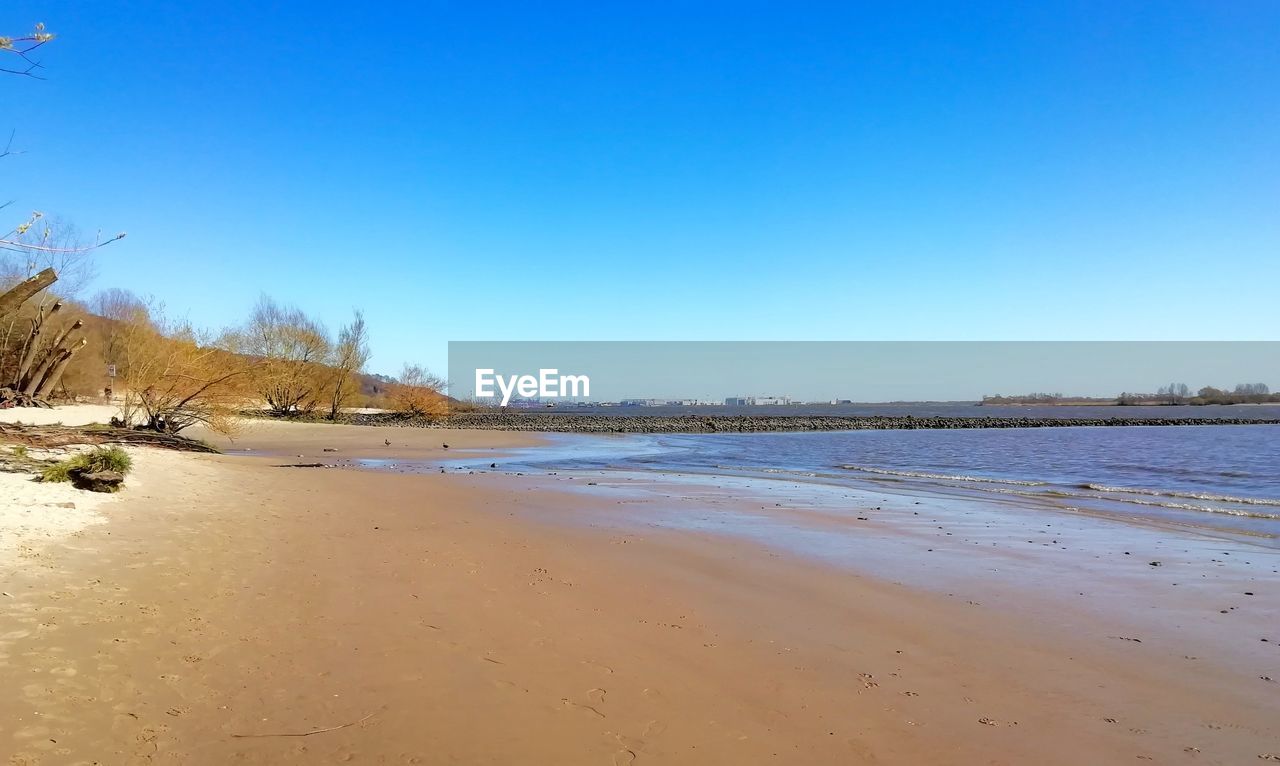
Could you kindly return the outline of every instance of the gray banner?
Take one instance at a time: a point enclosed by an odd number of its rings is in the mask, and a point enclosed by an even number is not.
[[[485,341],[449,343],[448,393],[456,399],[510,406],[552,402],[603,402],[713,404],[763,404],[815,402],[969,401],[997,395],[1060,394],[1066,397],[1118,397],[1121,393],[1154,394],[1162,388],[1185,386],[1190,397],[1206,386],[1231,391],[1241,384],[1280,384],[1280,342],[718,342],[714,341],[506,342]]]

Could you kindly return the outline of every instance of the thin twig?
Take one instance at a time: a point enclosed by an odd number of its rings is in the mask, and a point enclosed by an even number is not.
[[[367,715],[357,721],[329,727],[302,732],[292,733],[238,734],[234,733],[230,736],[237,738],[258,738],[281,737],[303,737],[328,732],[359,725],[370,719],[380,711],[375,711]]]

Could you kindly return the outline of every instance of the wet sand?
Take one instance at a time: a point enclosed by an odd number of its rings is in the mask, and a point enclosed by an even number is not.
[[[910,520],[919,498],[865,498],[869,545],[831,558],[715,528],[716,513],[770,512],[794,527],[851,524],[814,506],[763,508],[754,489],[731,486],[573,487],[566,478],[458,472],[450,475],[278,467],[284,464],[356,458],[432,460],[464,454],[483,460],[536,439],[527,434],[274,424],[242,435],[229,456],[188,455],[149,464],[144,450],[135,487],[97,511],[108,520],[20,555],[19,565],[0,574],[0,689],[0,754],[12,764],[117,763],[494,763],[563,764],[948,763],[1256,763],[1280,751],[1280,674],[1280,622],[1272,551],[1222,569],[1195,553],[1118,571],[1104,610],[1068,598],[1072,570],[1089,589],[1105,587],[1112,559],[1073,535],[1071,547],[975,545],[985,523],[938,515],[941,531]],[[948,589],[911,573],[955,557],[969,574]],[[709,523],[668,524],[676,507]],[[1135,578],[1154,573],[1163,579],[1140,588]],[[869,554],[895,540],[894,556]]]

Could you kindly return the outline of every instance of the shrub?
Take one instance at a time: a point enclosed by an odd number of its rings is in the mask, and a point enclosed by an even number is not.
[[[390,396],[397,410],[414,415],[445,415],[448,411],[448,400],[441,392],[445,384],[443,380],[432,374],[420,366],[406,363],[397,381],[390,388]]]
[[[140,310],[114,325],[113,353],[120,370],[119,383],[125,392],[121,406],[121,418],[126,426],[135,426],[159,432],[175,433],[200,423],[217,433],[231,433],[236,425],[233,414],[246,398],[247,374],[252,366],[249,361],[216,347],[211,338],[185,324],[169,322],[157,309],[150,313]]]
[[[98,447],[88,452],[79,454],[50,466],[42,472],[41,480],[45,482],[66,482],[71,480],[71,472],[77,470],[87,473],[94,473],[102,471],[111,471],[124,475],[128,473],[132,466],[131,457],[121,448],[113,446],[111,447]]]

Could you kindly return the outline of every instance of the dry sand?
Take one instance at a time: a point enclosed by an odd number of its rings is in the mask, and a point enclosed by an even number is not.
[[[1247,675],[1224,656],[1185,656],[1173,615],[1147,622],[1150,634],[1112,636],[1106,616],[1002,593],[1001,609],[982,606],[981,582],[968,584],[965,598],[903,585],[711,531],[665,529],[643,521],[670,505],[660,494],[565,492],[549,477],[425,475],[279,467],[327,456],[432,459],[468,448],[483,456],[527,443],[528,435],[268,424],[235,442],[251,456],[184,455],[144,464],[122,499],[97,508],[109,520],[28,552],[0,575],[0,677],[0,756],[12,764],[326,764],[919,764],[1257,763],[1280,750],[1280,685]],[[1216,586],[1185,589],[1184,609],[1215,606],[1226,594]],[[1263,614],[1275,614],[1275,593],[1260,593],[1248,608]],[[1039,619],[1059,607],[1075,629]],[[1020,564],[1034,573],[1037,554],[1025,552]]]
[[[97,404],[75,404],[44,408],[31,407],[0,409],[0,423],[22,423],[28,425],[47,425],[60,424],[68,426],[75,426],[96,423],[109,423],[112,417],[119,415],[119,410],[115,405]]]
[[[78,491],[67,484],[37,484],[29,474],[0,473],[0,568],[11,567],[19,553],[78,532],[88,526],[105,520],[95,509],[108,500],[109,496]]]

